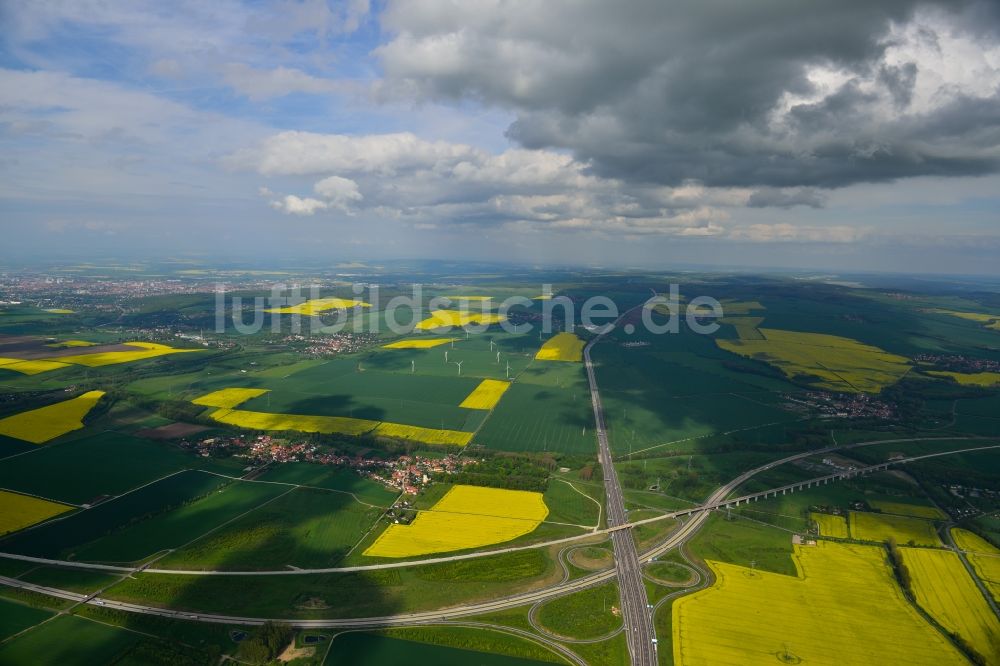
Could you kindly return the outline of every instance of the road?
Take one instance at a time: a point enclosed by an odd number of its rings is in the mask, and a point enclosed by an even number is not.
[[[631,662],[637,666],[653,666],[657,663],[655,633],[638,557],[631,529],[619,529],[611,533],[616,569],[620,591],[621,608]],[[584,357],[595,420],[595,426],[599,449],[599,460],[602,468],[606,497],[607,522],[610,529],[628,524],[623,497],[609,447],[602,404],[590,350],[612,329],[613,325],[608,327],[588,342],[584,349]],[[641,305],[624,313],[617,323],[631,312],[642,307]]]
[[[738,487],[757,474],[783,464],[829,452],[881,444],[919,442],[946,440],[953,441],[996,441],[985,437],[921,437],[866,441],[844,445],[838,445],[800,452],[749,470],[713,492],[703,503],[690,508],[665,513],[655,517],[626,523],[578,535],[524,545],[479,551],[465,554],[377,564],[319,568],[291,568],[272,570],[193,570],[153,568],[149,563],[139,566],[112,565],[30,556],[9,552],[0,552],[0,558],[17,560],[44,565],[118,573],[137,573],[141,571],[152,574],[196,576],[294,576],[357,572],[412,567],[486,557],[583,541],[601,535],[610,535],[616,531],[667,520],[688,517],[693,519],[679,529],[678,533],[701,524],[710,511],[738,502],[743,503],[807,484],[813,485],[848,476],[844,473],[808,479],[784,486],[737,497],[729,497]],[[917,456],[892,461],[889,465],[899,465],[931,457],[996,448],[1000,446],[985,446]],[[852,476],[885,467],[885,463],[853,471]],[[658,547],[642,555],[641,560],[662,550]],[[670,540],[663,543],[678,545]]]
[[[369,628],[439,623],[485,613],[500,611],[535,603],[607,582],[619,575],[617,570],[608,570],[536,590],[493,600],[437,610],[378,617],[306,620],[294,618],[268,618],[221,615],[174,610],[112,600],[34,584],[14,578],[0,576],[0,584],[32,591],[99,607],[112,608],[126,612],[211,623],[258,626],[269,620],[286,623],[299,628]],[[713,492],[704,504],[696,508],[684,524],[659,545],[642,554],[641,560],[651,559],[679,546],[694,535],[715,509],[735,500],[729,497],[739,486],[754,475],[784,463],[817,453],[812,451],[797,454],[749,470]],[[910,438],[859,443],[829,448],[833,450],[891,442],[924,441],[938,439],[981,439],[977,438]],[[924,455],[896,461],[902,463],[967,451],[1000,448],[995,445]],[[66,566],[66,561],[50,560],[54,564]],[[85,568],[104,568],[99,565],[85,565]],[[38,560],[21,556],[13,556],[17,559]],[[626,528],[619,533],[631,534]]]

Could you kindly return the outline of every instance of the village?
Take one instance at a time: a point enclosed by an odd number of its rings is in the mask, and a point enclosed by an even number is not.
[[[295,349],[300,352],[313,357],[323,357],[331,355],[356,352],[361,350],[377,341],[377,335],[370,333],[354,333],[341,332],[319,336],[294,334],[283,337],[280,342],[292,345],[305,343],[304,347]]]
[[[865,393],[853,394],[844,394],[821,392],[809,392],[799,395],[784,394],[783,398],[790,404],[786,403],[789,408],[797,410],[805,408],[823,417],[890,420],[896,417],[895,411],[891,405],[886,402]]]
[[[914,357],[914,360],[921,364],[930,364],[940,368],[966,373],[987,372],[1000,372],[1000,362],[992,359],[962,355],[921,354]]]
[[[432,483],[434,475],[451,474],[461,471],[467,466],[481,462],[481,460],[453,453],[440,457],[403,454],[391,459],[362,455],[344,455],[327,451],[325,447],[310,443],[291,441],[266,435],[256,436],[214,436],[195,441],[182,440],[179,445],[204,457],[227,455],[247,460],[246,470],[249,479],[262,472],[269,465],[298,462],[345,467],[353,470],[362,476],[408,495],[416,495],[421,488]]]

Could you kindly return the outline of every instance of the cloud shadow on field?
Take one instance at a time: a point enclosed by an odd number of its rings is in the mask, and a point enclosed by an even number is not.
[[[350,395],[333,395],[329,396],[318,396],[306,398],[289,403],[281,407],[281,411],[289,414],[338,416],[381,421],[385,419],[385,410],[374,406],[361,404]]]

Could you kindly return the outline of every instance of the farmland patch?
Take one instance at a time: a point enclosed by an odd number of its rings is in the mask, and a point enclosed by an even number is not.
[[[807,378],[819,387],[841,392],[879,392],[886,386],[893,384],[910,370],[908,359],[849,338],[832,335],[760,328],[765,340],[734,340],[716,339],[716,344],[723,349],[742,356],[766,362],[781,370],[790,379]]]
[[[74,430],[83,428],[82,420],[104,395],[104,391],[90,391],[71,399],[17,414],[0,420],[0,434],[37,444],[46,442]]]
[[[966,664],[964,657],[917,613],[895,583],[881,548],[821,541],[814,546],[795,546],[794,554],[799,576],[792,577],[714,561],[707,562],[717,576],[713,586],[673,602],[673,655],[675,664],[867,663],[909,663]]]
[[[990,663],[1000,663],[1000,622],[969,575],[956,553],[950,551],[922,548],[900,548],[903,561],[910,573],[913,592],[917,603],[948,631],[959,635]]]
[[[420,512],[410,525],[390,525],[363,554],[375,557],[405,557],[473,548],[505,542],[534,531],[549,513],[540,493],[456,485],[430,509]]]
[[[893,537],[900,545],[912,544],[916,545],[939,546],[940,542],[932,522],[912,517],[851,511],[850,516],[850,529],[852,538],[860,540],[883,542]]]
[[[0,536],[13,532],[38,523],[71,510],[72,507],[38,498],[0,490]]]
[[[578,362],[582,360],[584,341],[573,333],[567,332],[562,332],[545,341],[535,356],[535,360],[550,361],[559,361]]]

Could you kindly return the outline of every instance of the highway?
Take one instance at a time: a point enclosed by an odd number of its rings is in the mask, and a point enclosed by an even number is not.
[[[540,602],[609,581],[620,575],[617,569],[593,574],[540,589],[488,601],[435,610],[379,617],[306,620],[295,618],[268,618],[222,615],[169,609],[130,603],[38,585],[14,578],[0,576],[0,584],[28,590],[95,606],[116,609],[126,612],[202,622],[254,626],[270,620],[287,623],[298,628],[371,628],[439,623]],[[689,514],[690,518],[658,545],[643,554],[637,561],[651,559],[679,546],[696,533],[713,511],[739,498],[728,498],[738,487],[754,475],[790,461],[817,454],[816,450],[797,454],[749,470],[718,489],[701,506],[659,518]],[[867,442],[831,447],[823,450],[833,450],[893,442],[897,443],[941,439],[981,439],[977,438],[910,438]],[[893,462],[897,464],[968,451],[1000,448],[1000,444],[917,456]],[[877,470],[885,467],[884,463],[855,471],[862,474],[865,469]],[[59,566],[69,564],[58,560],[42,560]],[[761,496],[775,493],[776,488],[752,495]],[[40,559],[13,555],[17,559],[36,561]],[[620,529],[612,533],[631,534],[630,529]],[[647,521],[622,524],[627,528]],[[86,568],[106,568],[99,565],[82,565]],[[817,480],[799,482],[808,484]]]
[[[615,563],[620,591],[621,608],[631,662],[637,666],[653,666],[657,663],[655,633],[638,557],[631,528],[611,531]],[[599,448],[599,460],[602,468],[606,497],[607,527],[612,528],[628,525],[623,496],[609,447],[602,404],[590,350],[612,329],[613,325],[607,327],[588,342],[584,349],[584,358],[594,414],[596,432]],[[644,304],[626,312],[615,323],[637,309],[642,308]]]

